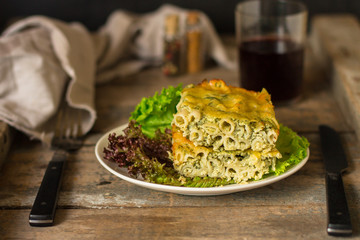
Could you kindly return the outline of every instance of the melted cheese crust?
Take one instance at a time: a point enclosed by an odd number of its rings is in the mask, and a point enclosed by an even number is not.
[[[181,108],[186,106],[191,109],[197,109],[205,115],[215,118],[229,118],[241,120],[245,120],[266,121],[271,123],[275,129],[279,129],[279,125],[275,117],[274,107],[273,107],[270,96],[264,88],[261,92],[250,91],[242,88],[229,86],[221,79],[214,79],[209,81],[205,80],[201,83],[197,85],[190,85],[183,89],[179,106]]]

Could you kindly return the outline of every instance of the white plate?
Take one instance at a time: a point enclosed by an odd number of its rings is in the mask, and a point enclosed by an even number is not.
[[[126,168],[120,168],[116,163],[103,159],[103,149],[108,146],[108,138],[109,134],[114,132],[118,135],[123,133],[123,129],[127,127],[127,124],[125,124],[108,132],[99,139],[95,147],[95,153],[98,160],[105,169],[124,180],[137,185],[143,187],[155,190],[174,193],[186,195],[196,195],[200,196],[213,195],[221,195],[226,194],[253,189],[265,186],[281,180],[293,174],[303,167],[308,160],[310,152],[307,148],[307,157],[305,158],[299,163],[281,175],[268,177],[262,180],[251,182],[247,184],[236,184],[228,185],[220,187],[200,188],[188,187],[181,187],[173,186],[151,183],[138,179],[129,176]]]

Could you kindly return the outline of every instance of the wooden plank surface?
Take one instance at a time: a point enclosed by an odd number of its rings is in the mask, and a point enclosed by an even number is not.
[[[10,148],[12,141],[14,137],[15,131],[8,125],[5,122],[1,121],[0,122],[0,169],[5,159],[6,161],[7,154]]]
[[[360,140],[360,43],[360,27],[358,19],[351,15],[321,15],[315,17],[312,22],[312,32],[311,41],[315,54],[316,59],[319,63],[327,72],[330,77],[332,90],[342,112],[345,116],[346,123],[353,127],[356,132]]]
[[[99,118],[90,134],[86,136],[85,145],[78,152],[71,154],[67,164],[60,196],[55,226],[46,228],[29,227],[28,216],[47,164],[53,152],[38,142],[29,140],[26,136],[19,133],[0,172],[0,238],[9,239],[208,239],[333,239],[326,234],[326,205],[324,171],[318,131],[318,124],[328,124],[340,132],[349,160],[350,169],[343,177],[354,227],[354,238],[359,239],[360,213],[359,207],[360,183],[360,154],[359,143],[351,125],[344,124],[345,120],[321,71],[317,68],[312,59],[312,49],[308,48],[303,98],[299,102],[286,106],[276,107],[276,116],[280,122],[294,129],[309,140],[311,153],[308,163],[298,172],[282,181],[260,188],[228,195],[200,197],[180,195],[150,190],[136,186],[120,179],[108,172],[98,163],[94,154],[94,148],[97,141],[104,133],[127,122],[130,113],[141,98],[149,96],[169,85],[197,83],[203,79],[222,78],[230,84],[238,85],[237,72],[217,67],[210,68],[201,73],[172,78],[165,78],[158,69],[149,69],[124,79],[119,79],[97,87],[96,105]],[[233,49],[235,43],[230,41],[229,48]]]
[[[2,231],[2,236],[6,238],[27,239],[50,239],[69,239],[160,239],[264,239],[264,232],[266,232],[266,239],[316,239],[319,235],[324,237],[320,239],[332,239],[325,236],[323,227],[326,223],[326,211],[324,207],[316,204],[297,206],[282,205],[272,206],[267,206],[263,214],[259,214],[259,206],[251,205],[224,207],[220,206],[210,207],[192,208],[184,207],[144,208],[96,209],[79,210],[75,209],[62,209],[57,212],[57,219],[56,226],[51,228],[31,228],[27,223],[28,212],[24,210],[8,210],[0,212],[0,218],[5,220],[4,224],[9,227]],[[23,226],[22,231],[18,231],[18,225]],[[81,236],[81,238],[74,238],[74,236]]]

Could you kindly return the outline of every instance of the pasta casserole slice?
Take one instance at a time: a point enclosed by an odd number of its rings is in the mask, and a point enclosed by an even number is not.
[[[234,181],[238,183],[245,183],[251,179],[258,180],[275,168],[276,159],[281,158],[281,153],[275,148],[279,133],[279,125],[276,119],[270,96],[264,88],[261,92],[250,91],[240,88],[226,85],[224,81],[219,79],[214,79],[209,81],[204,80],[201,84],[187,86],[182,91],[180,100],[176,107],[177,111],[172,121],[173,135],[173,165],[178,172],[187,177],[205,176],[222,178]]]

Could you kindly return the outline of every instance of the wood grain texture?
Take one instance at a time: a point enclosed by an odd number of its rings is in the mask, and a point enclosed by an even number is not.
[[[312,33],[311,42],[315,51],[315,56],[320,65],[327,70],[331,83],[332,90],[348,125],[352,126],[360,139],[360,51],[360,26],[358,21],[353,15],[340,15],[334,16],[324,15],[315,17],[312,22]]]
[[[13,129],[3,121],[0,121],[0,169],[5,159],[6,161],[7,154],[9,150],[13,139],[15,134]]]
[[[215,207],[187,208],[188,207],[139,208],[103,209],[99,210],[91,209],[82,210],[68,209],[58,211],[55,226],[50,228],[32,228],[26,223],[27,210],[8,210],[0,212],[0,219],[6,219],[4,223],[7,227],[0,230],[1,235],[6,238],[27,239],[50,239],[46,237],[52,236],[51,239],[74,239],[74,236],[81,236],[81,239],[111,239],[115,238],[124,239],[241,239],[264,239],[264,232],[266,232],[266,239],[315,239],[316,237],[327,238],[326,233],[322,226],[326,224],[326,217],[325,208],[318,205],[296,206],[281,205],[275,206],[267,206],[262,208],[263,214],[259,215],[259,207],[253,206]],[[22,231],[18,231],[18,226],[23,226]]]

